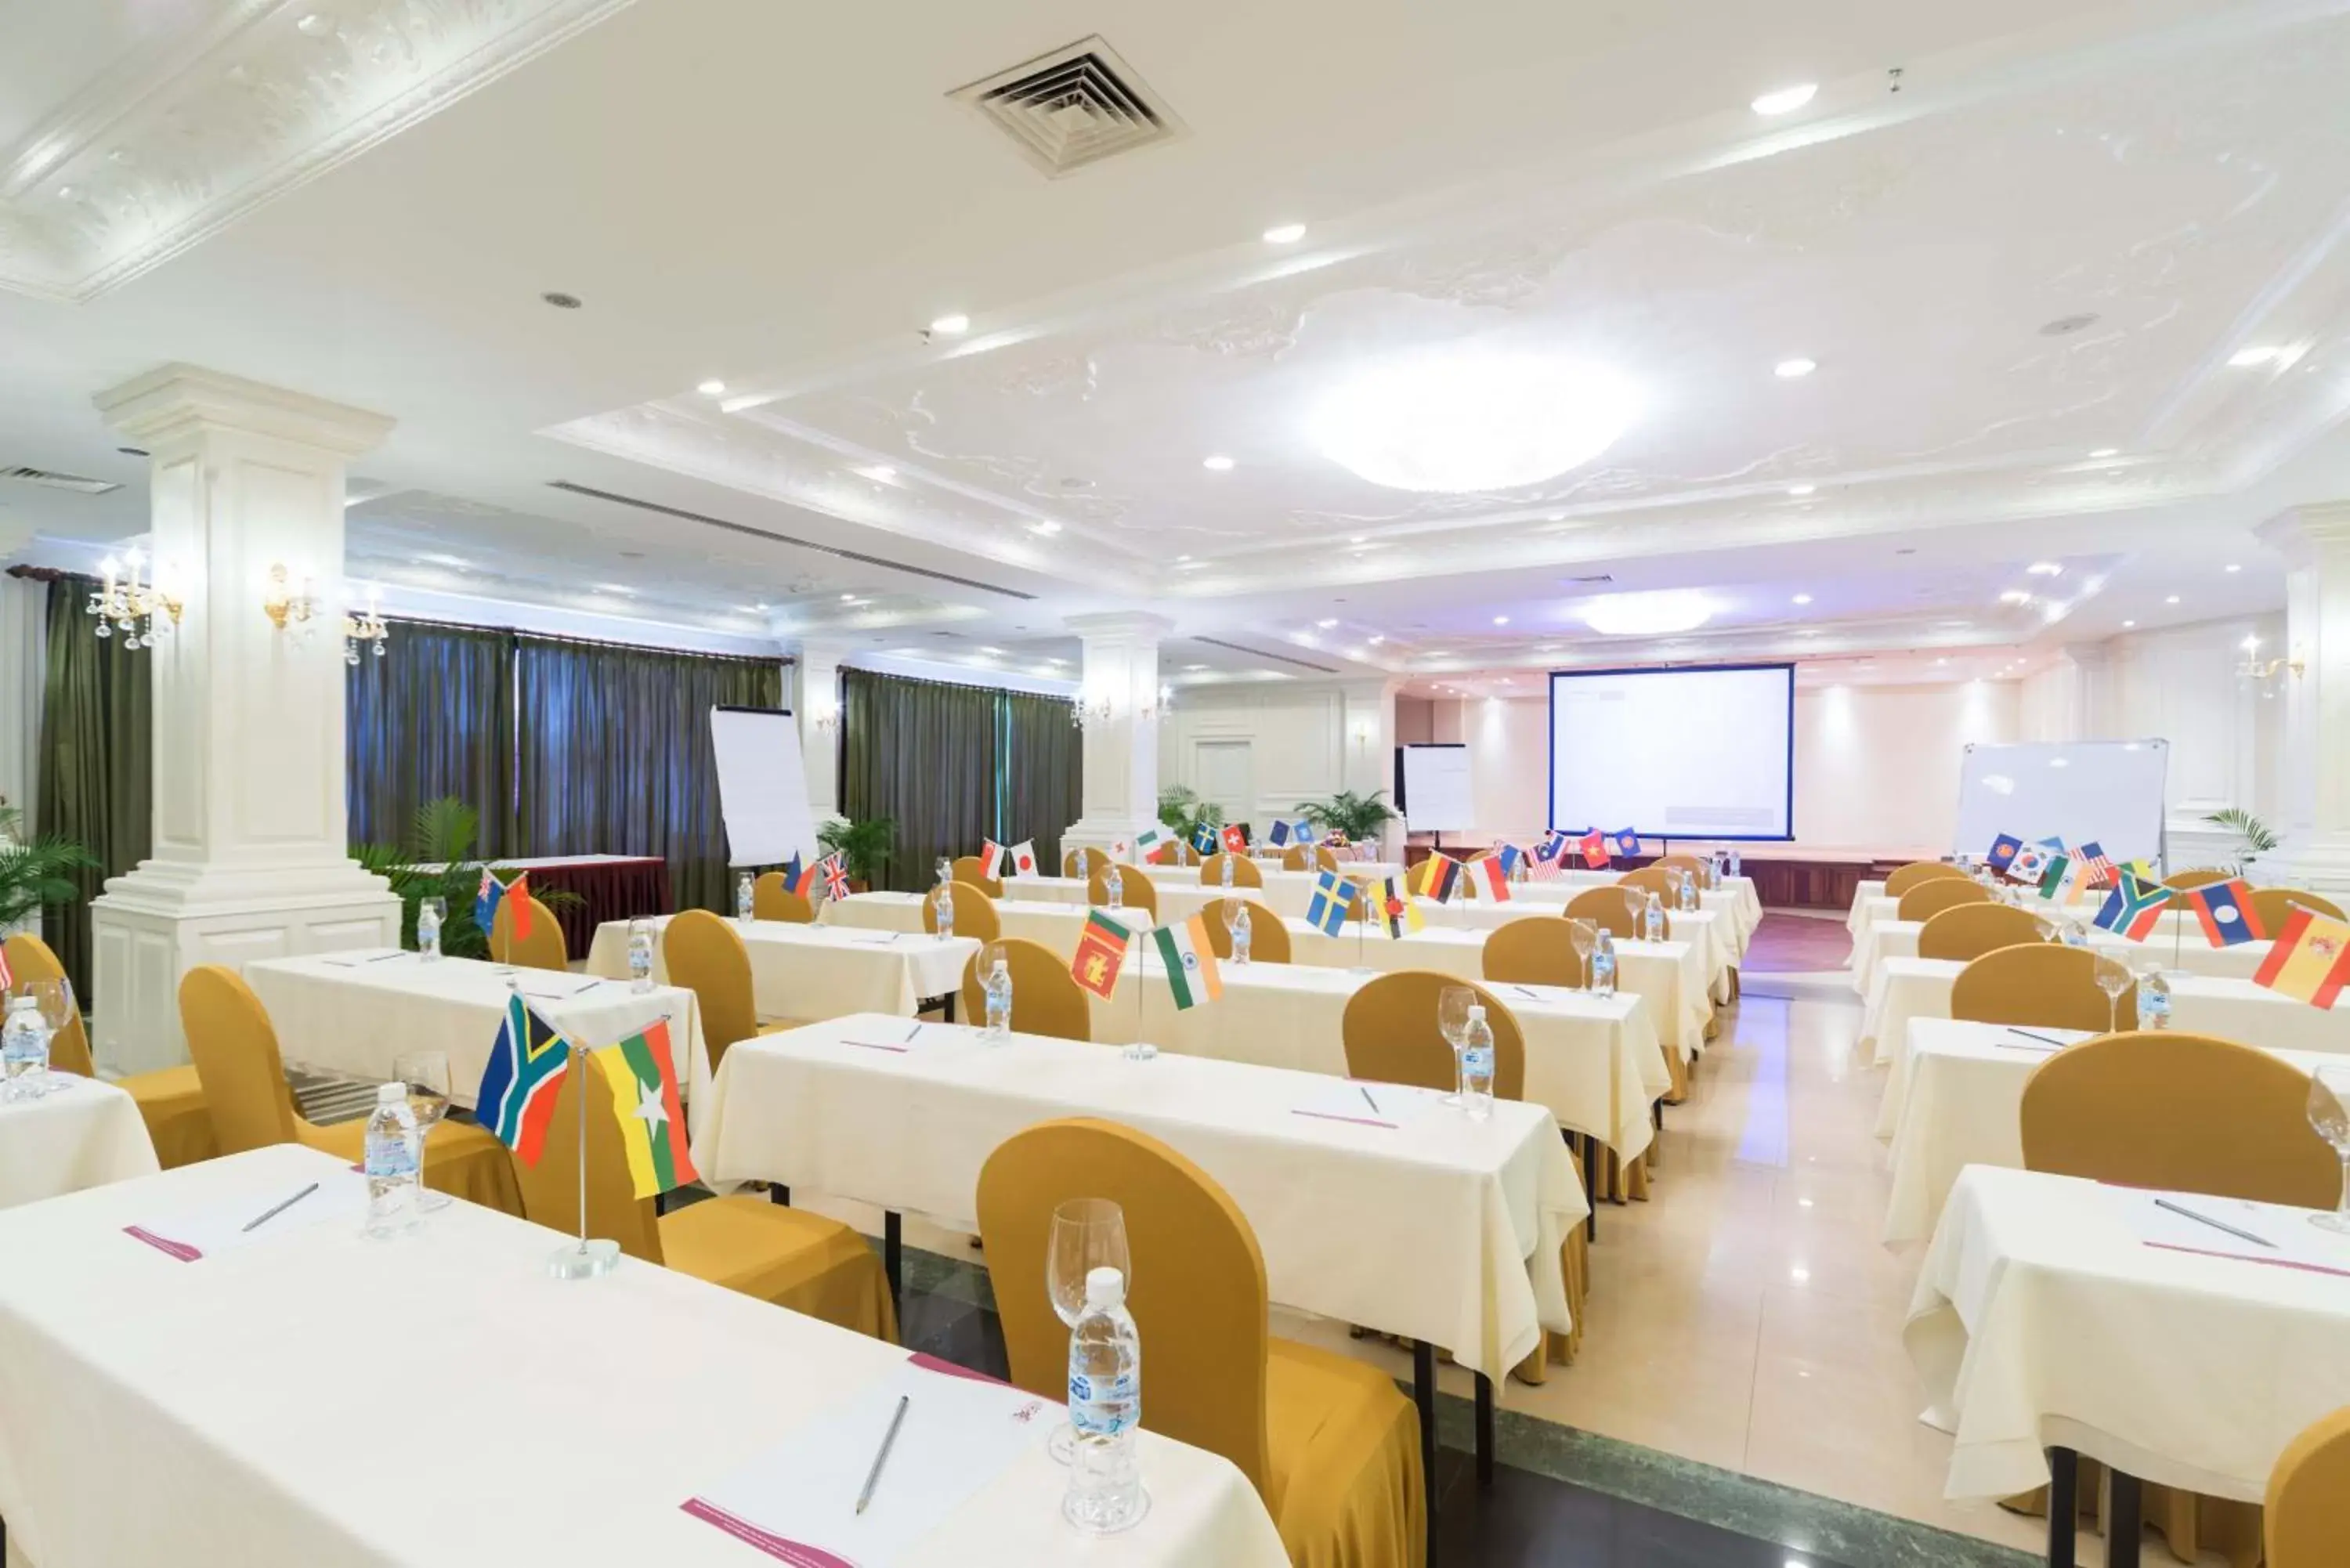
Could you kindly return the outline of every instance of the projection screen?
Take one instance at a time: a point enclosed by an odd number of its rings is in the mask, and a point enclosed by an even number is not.
[[[1634,830],[1649,839],[1786,839],[1793,836],[1794,667],[1791,664],[1552,673],[1550,826],[1565,829]]]

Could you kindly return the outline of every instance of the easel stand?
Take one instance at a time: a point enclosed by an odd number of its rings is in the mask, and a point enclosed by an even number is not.
[[[614,1271],[620,1253],[619,1242],[608,1240],[592,1240],[588,1236],[587,1124],[588,1079],[586,1049],[573,1042],[570,1069],[576,1075],[577,1121],[578,1237],[576,1245],[558,1248],[547,1260],[548,1272],[559,1280],[584,1280],[600,1277]]]

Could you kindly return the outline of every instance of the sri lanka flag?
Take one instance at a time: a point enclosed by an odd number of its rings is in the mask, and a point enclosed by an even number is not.
[[[1090,911],[1072,960],[1071,974],[1084,989],[1106,1000],[1114,995],[1118,975],[1131,939],[1128,928],[1097,910]]]
[[[1986,863],[1994,872],[2006,873],[2016,856],[2024,846],[2019,836],[2002,833],[1996,837],[1986,857]]]
[[[2210,943],[2215,947],[2231,946],[2266,937],[2248,884],[2240,878],[2186,890],[2185,903],[2194,911]]]
[[[1471,863],[1468,868],[1471,885],[1480,898],[1488,898],[1496,902],[1508,901],[1511,897],[1506,863],[1500,856],[1487,856]]]
[[[1579,837],[1578,844],[1586,866],[1595,869],[1607,867],[1612,862],[1608,837],[1595,829]]]
[[[2274,939],[2272,950],[2253,977],[2256,983],[2321,1008],[2331,1008],[2345,983],[2350,983],[2350,925],[2303,907],[2295,907]]]
[[[569,1063],[570,1044],[515,994],[510,994],[504,1017],[491,1051],[475,1098],[475,1119],[530,1167],[538,1164],[560,1081]]]
[[[1409,897],[1407,888],[1392,877],[1381,879],[1378,896],[1381,915],[1387,933],[1390,938],[1400,938],[1408,932],[1422,929],[1424,922],[1418,905]]]
[[[1326,934],[1335,936],[1339,934],[1347,918],[1350,905],[1357,892],[1356,885],[1332,871],[1324,871],[1318,876],[1307,911],[1308,921]]]
[[[1448,902],[1460,888],[1461,865],[1440,852],[1433,852],[1415,871],[1415,886],[1418,892],[1440,903]]]
[[[2122,871],[2118,886],[2113,889],[2093,919],[2093,924],[2134,940],[2144,940],[2153,932],[2172,897],[2172,890],[2142,881],[2127,871]]]
[[[1617,856],[1637,856],[1642,853],[1641,840],[1634,829],[1627,827],[1609,835],[1612,850]]]
[[[640,1033],[590,1054],[604,1074],[620,1126],[634,1196],[639,1199],[653,1198],[699,1179],[690,1154],[668,1023],[659,1019]]]

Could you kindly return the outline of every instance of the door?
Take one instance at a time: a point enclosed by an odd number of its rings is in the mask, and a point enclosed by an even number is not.
[[[1225,822],[1249,822],[1254,808],[1252,742],[1244,739],[1195,742],[1192,759],[1193,787],[1204,801],[1222,807]]]

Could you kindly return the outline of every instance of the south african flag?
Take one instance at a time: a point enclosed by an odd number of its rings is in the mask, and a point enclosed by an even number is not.
[[[615,1045],[591,1053],[604,1073],[614,1097],[635,1197],[640,1199],[656,1196],[699,1179],[691,1158],[667,1022],[663,1019]]]

